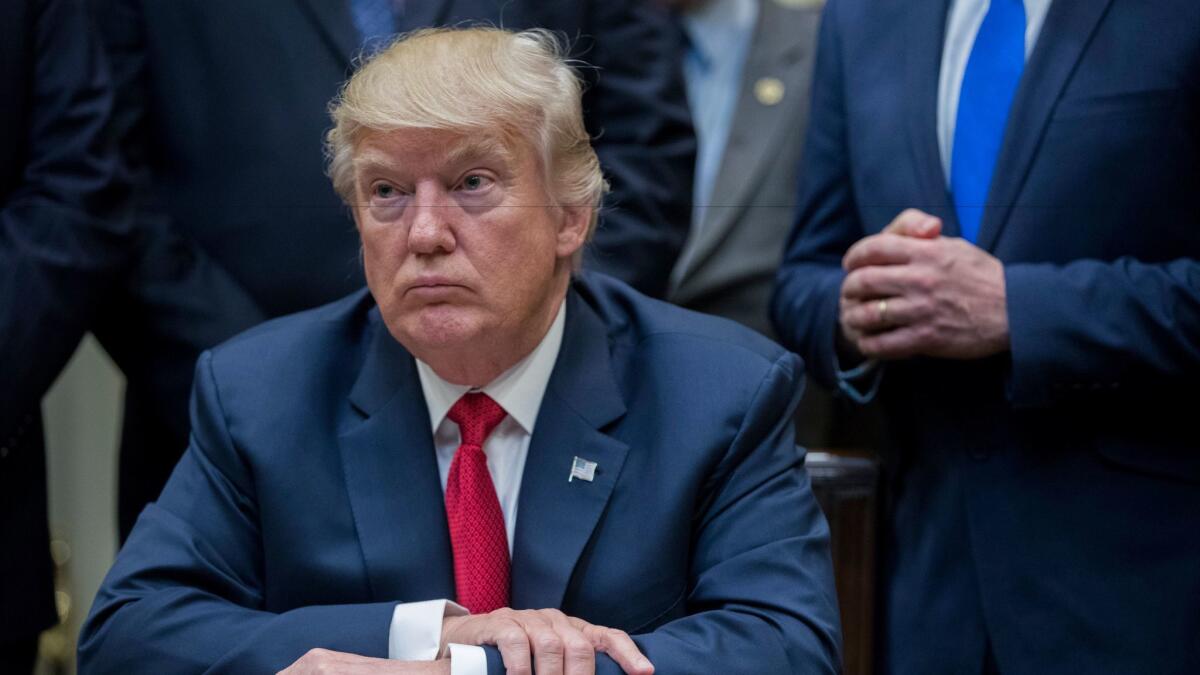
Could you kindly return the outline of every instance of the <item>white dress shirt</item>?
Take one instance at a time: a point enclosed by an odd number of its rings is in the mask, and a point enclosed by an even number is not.
[[[461,441],[458,425],[447,417],[448,410],[468,391],[482,391],[498,403],[508,414],[485,440],[483,450],[504,518],[510,558],[512,553],[520,487],[529,445],[543,397],[560,350],[565,324],[565,299],[550,328],[533,352],[484,387],[476,389],[446,382],[426,364],[417,359],[417,370],[430,418],[442,488],[444,493],[453,458]],[[404,660],[432,660],[437,657],[443,617],[466,614],[466,609],[446,599],[412,603],[400,603],[395,608],[389,632],[389,658]],[[482,647],[450,644],[452,675],[486,674],[486,656]]]
[[[969,57],[979,30],[990,6],[990,0],[952,0],[948,13],[939,80],[937,132],[942,166],[948,185],[950,174],[954,135],[956,127],[958,102],[962,83]],[[1024,0],[1026,17],[1025,58],[1027,62],[1035,46],[1052,0]]]

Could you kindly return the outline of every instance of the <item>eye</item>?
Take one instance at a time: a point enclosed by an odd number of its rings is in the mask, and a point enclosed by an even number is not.
[[[372,188],[372,197],[376,197],[382,199],[390,199],[399,196],[400,194],[398,189],[391,185],[386,183],[376,183]]]
[[[491,179],[484,175],[480,174],[469,174],[461,182],[462,189],[469,192],[478,191],[487,187],[491,183]]]

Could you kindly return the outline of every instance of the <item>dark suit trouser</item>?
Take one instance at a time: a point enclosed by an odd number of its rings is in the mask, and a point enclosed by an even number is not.
[[[130,383],[126,392],[121,444],[122,450],[119,462],[118,521],[119,541],[123,544],[144,507],[149,503],[157,500],[162,487],[169,477],[187,444],[186,435],[181,435],[157,415],[152,401],[147,400],[146,390]]]
[[[21,675],[32,673],[36,658],[38,643],[38,636],[14,642],[0,643],[0,673],[16,675]]]

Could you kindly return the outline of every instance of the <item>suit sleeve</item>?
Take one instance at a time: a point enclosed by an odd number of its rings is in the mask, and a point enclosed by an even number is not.
[[[684,90],[681,66],[682,37],[665,10],[654,3],[626,0],[588,3],[591,16],[577,56],[596,67],[594,82],[584,95],[585,120],[604,171],[612,187],[587,256],[588,267],[616,276],[652,297],[665,297],[671,270],[682,249],[690,221],[690,207],[696,146]]]
[[[777,275],[771,303],[772,320],[782,343],[802,356],[812,376],[825,387],[836,388],[835,339],[838,329],[838,299],[844,275],[840,261],[850,246],[864,235],[852,186],[839,31],[838,2],[834,0],[827,4],[822,18],[813,84],[811,115],[802,162],[798,213]]]
[[[26,145],[17,185],[0,200],[0,356],[5,383],[0,389],[0,435],[36,406],[97,314],[97,306],[119,279],[128,265],[133,234],[128,211],[129,195],[111,133],[112,95],[109,73],[81,0],[41,0],[29,3],[31,73],[17,73],[17,79],[30,83],[27,130],[12,134]],[[5,32],[25,29],[20,25],[3,27]],[[8,92],[21,101],[23,92]]]
[[[1099,392],[1157,398],[1192,387],[1200,370],[1200,261],[1184,258],[1163,264],[1148,264],[1124,257],[1113,262],[1082,260],[1059,266],[1044,264],[1015,264],[1006,266],[1006,287],[1011,343],[1011,367],[1009,394],[1015,407],[1040,407]]]
[[[808,477],[794,442],[793,415],[802,390],[802,367],[794,355],[784,354],[769,368],[732,443],[703,488],[693,526],[694,541],[687,600],[688,615],[633,639],[659,672],[837,673],[840,669],[840,628],[826,521],[811,492]],[[606,656],[597,663],[597,673],[621,673]]]
[[[212,370],[210,353],[203,354],[197,367],[195,392],[192,403],[193,433],[189,447],[157,502],[148,506],[103,584],[80,635],[79,658],[80,674],[141,672],[272,673],[283,669],[314,647],[387,658],[388,632],[395,602],[303,607],[281,613],[264,611],[263,546],[251,472],[230,436]]]

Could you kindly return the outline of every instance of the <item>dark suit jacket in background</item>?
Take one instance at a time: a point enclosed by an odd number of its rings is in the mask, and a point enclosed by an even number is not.
[[[146,260],[121,312],[114,311],[100,337],[129,377],[121,472],[121,525],[125,533],[145,502],[154,498],[186,443],[186,403],[195,357],[204,349],[263,319],[326,303],[362,286],[358,238],[349,215],[324,175],[322,140],[330,125],[326,107],[350,71],[360,43],[346,0],[90,0],[96,4],[119,83],[121,119],[128,154],[139,171],[143,205],[166,218],[162,225],[181,238]],[[576,43],[574,55],[598,67],[582,72],[590,85],[584,100],[586,121],[615,192],[598,230],[589,265],[618,275],[650,294],[665,294],[669,273],[686,233],[694,147],[678,61],[679,37],[663,11],[638,0],[570,2],[491,0],[426,0],[410,2],[400,30],[481,19],[510,28],[543,27],[563,32]]]
[[[46,470],[39,402],[97,314],[98,305],[119,281],[137,248],[127,208],[129,196],[110,128],[113,98],[107,65],[80,0],[7,0],[0,4],[0,217],[0,652],[6,643],[32,639],[56,621],[47,528]]]
[[[989,649],[1002,673],[1200,673],[1200,438],[1195,427],[1200,352],[1200,5],[1193,0],[1057,2],[1053,3],[1016,94],[978,242],[1005,264],[1011,353],[974,362],[915,359],[886,364],[881,393],[892,439],[884,653],[886,673],[977,673]],[[823,20],[806,157],[802,212],[786,253],[772,309],[782,337],[802,354],[815,376],[832,384],[842,255],[857,239],[878,232],[905,207],[918,207],[942,217],[949,235],[959,232],[935,140],[936,103],[947,1],[831,0]]]
[[[653,301],[602,275],[587,273],[569,291],[563,344],[543,399],[523,476],[512,556],[512,607],[561,609],[569,615],[629,631],[660,672],[832,673],[837,670],[839,637],[827,529],[792,441],[791,416],[800,392],[802,365],[794,355],[741,327]],[[385,657],[393,603],[454,596],[452,557],[429,417],[412,356],[388,334],[371,297],[363,291],[337,303],[262,326],[201,357],[193,406],[193,440],[158,502],[146,508],[100,592],[80,641],[81,674],[200,671],[215,673],[276,672],[315,646]],[[575,456],[598,463],[595,481],[567,481]],[[502,672],[498,652],[489,648],[489,672]],[[618,673],[613,662],[600,655],[597,672]]]

